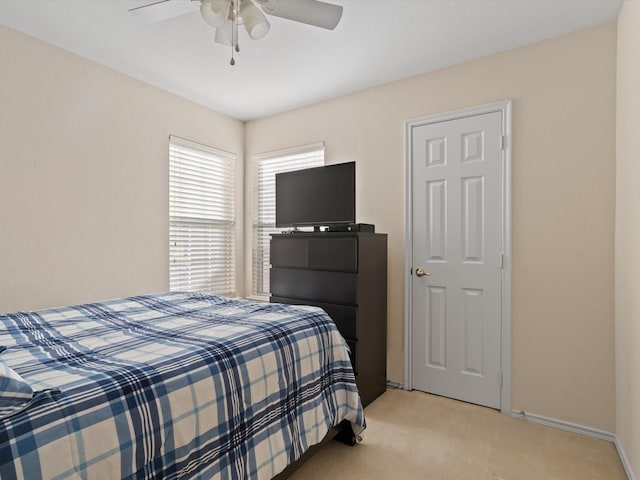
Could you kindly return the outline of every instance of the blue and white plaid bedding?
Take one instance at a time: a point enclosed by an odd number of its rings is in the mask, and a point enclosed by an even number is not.
[[[299,457],[309,446],[320,442],[330,428],[347,419],[358,434],[364,429],[364,418],[346,345],[330,318],[318,308],[259,303],[191,293],[163,293],[48,310],[0,315],[0,359],[31,385],[35,393],[29,403],[0,409],[0,478],[51,479],[181,478],[270,479]]]

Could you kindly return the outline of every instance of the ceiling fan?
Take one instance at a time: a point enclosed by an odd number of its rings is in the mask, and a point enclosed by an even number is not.
[[[243,25],[252,39],[256,40],[262,38],[268,33],[270,26],[265,14],[331,30],[335,28],[341,19],[343,10],[342,6],[318,0],[161,0],[153,3],[130,9],[129,12],[147,23],[155,23],[185,14],[194,12],[196,7],[200,9],[200,14],[205,22],[216,29],[215,36],[215,41],[232,47],[231,65],[235,64],[233,52],[239,52],[238,39],[238,25]]]

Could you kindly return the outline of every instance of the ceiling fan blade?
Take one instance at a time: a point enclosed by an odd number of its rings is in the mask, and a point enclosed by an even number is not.
[[[271,9],[263,5],[263,9],[267,14],[331,30],[335,28],[341,19],[343,7],[339,5],[332,4],[317,0],[277,0],[275,8]]]
[[[146,23],[155,23],[196,11],[191,0],[160,0],[149,4],[134,8],[129,10],[130,13]]]

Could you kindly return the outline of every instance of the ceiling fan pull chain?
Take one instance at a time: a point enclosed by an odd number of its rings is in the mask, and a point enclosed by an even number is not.
[[[232,31],[232,39],[231,43],[232,49],[232,57],[230,63],[231,67],[235,65],[234,52],[239,53],[238,34],[239,0],[231,0],[231,9]]]

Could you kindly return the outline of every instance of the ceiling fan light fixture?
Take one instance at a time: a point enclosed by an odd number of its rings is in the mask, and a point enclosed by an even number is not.
[[[239,14],[249,35],[254,40],[262,39],[269,31],[270,25],[262,11],[250,0],[241,0],[240,5],[240,10]]]
[[[222,44],[231,46],[233,41],[233,24],[231,19],[229,19],[221,26],[216,28],[215,35],[215,42]]]
[[[194,7],[198,8],[205,23],[215,28],[215,42],[231,46],[232,52],[231,65],[235,65],[234,53],[239,52],[238,33],[239,25],[244,25],[251,39],[256,40],[263,38],[270,31],[270,25],[265,14],[330,30],[334,29],[342,18],[343,7],[323,0],[147,0],[153,3],[130,9],[129,12],[149,23],[157,22],[180,15],[188,13]]]
[[[205,22],[211,26],[217,28],[223,26],[229,16],[230,8],[230,0],[202,0],[200,7],[201,15]]]

